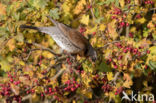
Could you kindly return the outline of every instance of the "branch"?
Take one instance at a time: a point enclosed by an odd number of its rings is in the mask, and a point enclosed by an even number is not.
[[[123,28],[120,28],[119,32],[118,30],[118,36],[120,36],[123,30]]]
[[[149,10],[153,11],[151,10],[156,10],[156,8],[152,8]]]
[[[115,76],[114,77],[113,82],[116,82],[118,78],[118,77],[120,74],[120,72],[116,72]]]
[[[93,19],[96,19],[95,14],[94,16],[93,8],[91,7],[90,9]],[[94,1],[91,0],[91,6],[93,5],[92,2]]]
[[[41,48],[42,49],[37,49],[39,50],[43,50],[48,51],[55,55],[62,55],[60,54],[55,53],[52,49],[48,48],[45,48],[45,47],[41,45],[36,43],[31,43],[34,45]]]
[[[111,42],[110,42],[106,44],[102,47],[99,47],[96,49],[100,50],[98,49],[102,49],[110,45],[111,44],[117,43],[118,42],[122,42],[120,41],[113,41]]]
[[[22,98],[22,101],[24,101],[28,99],[29,99],[29,103],[32,103],[32,95],[30,94],[25,96]]]
[[[65,70],[66,69],[61,69],[55,76],[50,79],[50,80],[54,80],[60,76]]]
[[[41,47],[39,48],[31,49],[28,55],[25,59],[26,60],[28,60],[33,51],[41,50],[46,51],[48,51],[54,55],[59,56],[61,56],[61,54],[59,54],[55,53],[52,49],[48,48],[45,47],[36,43],[31,43],[34,45],[38,47]],[[27,43],[27,42],[26,41],[26,43]]]
[[[127,26],[126,29],[126,37],[129,37],[129,32],[130,26]]]

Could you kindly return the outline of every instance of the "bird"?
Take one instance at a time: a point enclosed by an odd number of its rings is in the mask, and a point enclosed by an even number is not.
[[[33,29],[46,34],[49,34],[59,47],[63,50],[72,55],[73,54],[77,54],[81,56],[88,57],[86,58],[91,58],[91,59],[94,63],[97,59],[97,54],[95,50],[89,42],[79,31],[68,26],[64,24],[57,21],[56,21],[49,16],[47,16],[54,25],[55,26],[44,27],[40,27],[30,26],[23,24],[25,25],[20,25],[20,28],[25,29]]]

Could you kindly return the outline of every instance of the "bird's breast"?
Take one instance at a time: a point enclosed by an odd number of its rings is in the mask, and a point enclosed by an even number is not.
[[[81,49],[77,47],[66,37],[60,32],[60,33],[55,34],[51,35],[53,39],[57,44],[59,46],[64,50],[68,52],[69,53],[77,53],[81,51]]]

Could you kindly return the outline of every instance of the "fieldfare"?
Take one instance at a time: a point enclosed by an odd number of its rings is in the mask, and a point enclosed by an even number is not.
[[[40,32],[45,33],[50,35],[59,47],[60,47],[68,53],[73,54],[79,54],[81,56],[90,57],[94,62],[97,58],[97,54],[96,52],[89,42],[80,32],[75,29],[73,29],[62,23],[60,23],[54,20],[48,16],[48,18],[52,21],[55,26],[47,27],[38,27],[23,25],[20,26],[20,28],[25,28],[38,30]]]

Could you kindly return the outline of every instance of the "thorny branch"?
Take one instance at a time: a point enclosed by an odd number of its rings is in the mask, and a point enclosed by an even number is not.
[[[98,50],[101,49],[105,48],[111,44],[117,43],[118,42],[122,42],[120,41],[113,41],[111,42],[110,42],[106,44],[102,47],[97,48]]]

